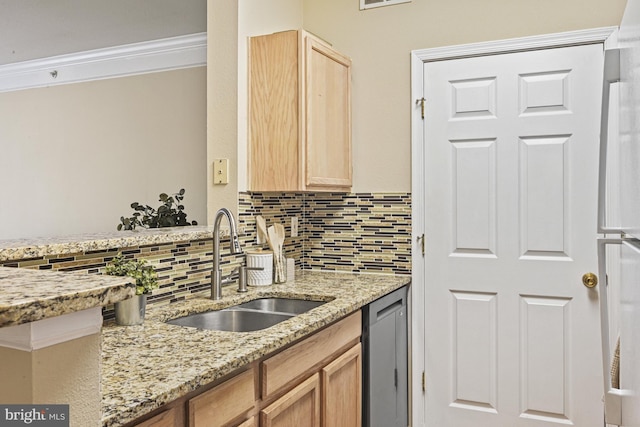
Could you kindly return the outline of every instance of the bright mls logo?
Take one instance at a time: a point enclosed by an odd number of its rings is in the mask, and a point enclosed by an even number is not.
[[[28,426],[45,427],[69,427],[69,405],[0,405],[0,427]]]

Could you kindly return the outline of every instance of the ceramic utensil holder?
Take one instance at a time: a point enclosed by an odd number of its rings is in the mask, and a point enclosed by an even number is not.
[[[249,269],[247,272],[247,285],[252,286],[263,286],[272,284],[273,276],[273,253],[270,251],[252,251],[246,253],[246,263],[248,268],[262,268],[262,270],[255,270]]]

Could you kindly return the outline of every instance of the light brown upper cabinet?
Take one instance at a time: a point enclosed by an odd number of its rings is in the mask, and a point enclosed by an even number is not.
[[[350,191],[352,183],[351,127],[351,60],[333,49],[325,42],[302,30],[294,30],[249,38],[249,145],[248,149],[249,189],[253,191]]]

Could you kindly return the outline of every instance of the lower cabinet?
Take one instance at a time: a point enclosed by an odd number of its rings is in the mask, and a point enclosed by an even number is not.
[[[362,353],[360,341],[362,318],[358,311],[276,354],[252,363],[246,370],[214,387],[201,392],[194,392],[159,409],[156,415],[132,422],[128,426],[145,427],[361,427],[362,397]]]
[[[267,401],[296,385],[300,384],[271,405],[282,404],[286,406],[300,394],[298,388],[305,384],[310,394],[310,384],[318,383],[319,397],[319,406],[313,406],[320,409],[319,424],[316,417],[306,416],[306,423],[288,422],[270,424],[268,416],[263,412],[261,416],[261,427],[274,426],[292,427],[303,426],[342,427],[357,427],[361,425],[362,402],[362,356],[360,340],[361,330],[361,313],[356,312],[325,329],[265,360],[261,364],[261,398]]]

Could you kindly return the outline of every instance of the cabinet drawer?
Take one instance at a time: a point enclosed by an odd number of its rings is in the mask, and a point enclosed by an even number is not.
[[[257,422],[258,418],[257,417],[253,417],[249,419],[240,424],[238,427],[258,427]]]
[[[251,369],[240,374],[232,378],[216,387],[189,400],[188,404],[189,418],[189,427],[214,427],[223,426],[239,416],[253,408],[255,400],[254,370],[253,366]]]
[[[361,334],[361,311],[357,312],[297,344],[262,362],[262,397],[266,398],[286,385],[317,369],[319,364],[353,342],[358,340]]]
[[[136,425],[135,427],[172,427],[179,426],[183,425],[182,422],[178,423],[177,414],[176,408],[171,408],[147,420]]]

